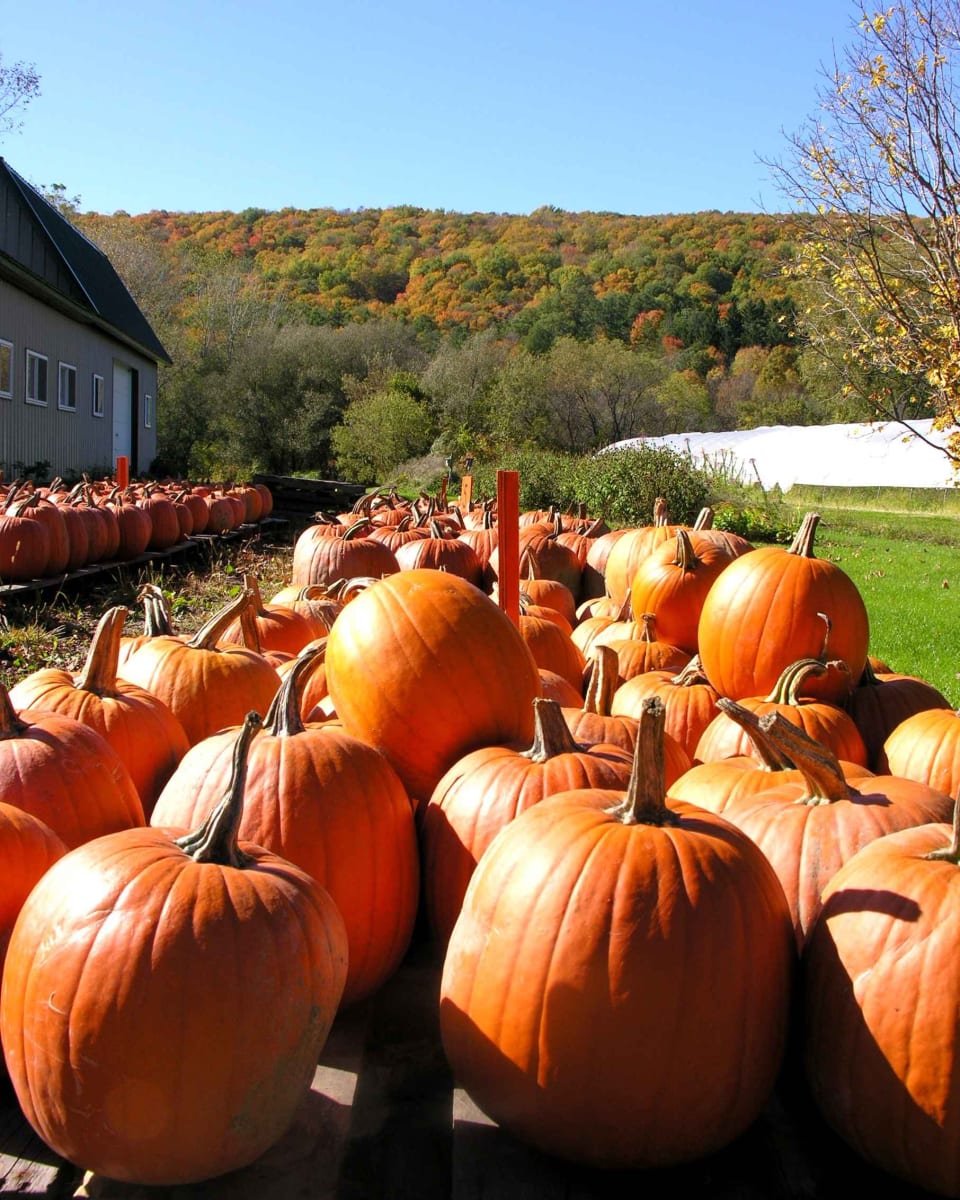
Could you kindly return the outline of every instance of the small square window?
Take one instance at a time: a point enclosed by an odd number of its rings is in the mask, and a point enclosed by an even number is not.
[[[77,372],[76,367],[60,361],[58,369],[58,408],[69,411],[75,411],[77,406]]]
[[[104,417],[104,377],[95,373],[92,377],[92,387],[91,391],[92,405],[92,416],[100,418]]]
[[[0,397],[9,398],[13,397],[13,344],[0,338]]]
[[[144,418],[144,427],[148,428],[152,428],[153,424],[153,398],[149,395],[145,393],[143,406]]]
[[[46,357],[30,350],[26,350],[26,379],[25,398],[27,403],[42,405],[47,405],[47,369],[48,361]]]

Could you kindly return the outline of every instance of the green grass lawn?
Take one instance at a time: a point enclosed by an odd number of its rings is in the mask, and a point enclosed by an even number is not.
[[[960,547],[960,518],[940,515],[822,509],[816,540],[816,555],[835,562],[854,580],[864,599],[870,620],[870,653],[884,660],[896,671],[919,676],[937,687],[955,708],[960,708]]]

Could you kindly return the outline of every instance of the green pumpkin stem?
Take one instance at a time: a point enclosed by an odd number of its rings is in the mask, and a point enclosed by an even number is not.
[[[576,743],[563,715],[561,706],[558,702],[545,697],[536,697],[533,701],[535,729],[533,742],[529,749],[522,752],[522,756],[535,763],[543,763],[563,753],[574,753],[581,750],[581,746]]]
[[[232,773],[227,790],[200,828],[173,842],[198,863],[212,863],[242,869],[251,860],[239,849],[238,832],[242,816],[249,747],[251,740],[263,725],[259,713],[251,712],[246,716],[234,747]]]
[[[798,802],[812,806],[851,798],[851,790],[844,776],[836,755],[825,746],[812,738],[801,729],[793,724],[779,712],[773,711],[765,714],[758,719],[760,727],[792,761],[804,777],[809,792]]]
[[[658,696],[644,698],[641,705],[633,764],[625,800],[614,812],[622,824],[640,824],[657,826],[678,825],[680,818],[667,807],[666,800],[664,736],[666,713],[662,700]]]
[[[86,658],[83,670],[76,682],[77,688],[100,696],[109,696],[116,692],[120,645],[124,623],[128,612],[125,606],[114,606],[107,610],[101,617],[95,630]]]
[[[300,652],[294,665],[286,675],[280,688],[270,706],[264,720],[264,728],[270,734],[277,737],[292,736],[304,732],[305,728],[301,713],[302,696],[309,676],[325,661],[326,639],[322,639],[318,644],[312,644]]]
[[[679,686],[688,686],[709,684],[709,681],[703,670],[698,654],[693,656],[680,672],[671,678],[670,682]]]

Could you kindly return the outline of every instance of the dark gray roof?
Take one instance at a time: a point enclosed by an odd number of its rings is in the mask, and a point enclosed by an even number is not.
[[[134,341],[150,358],[171,362],[170,358],[145,317],[105,254],[0,157],[0,169],[17,191],[82,293],[85,303],[102,324],[110,328],[126,340]]]

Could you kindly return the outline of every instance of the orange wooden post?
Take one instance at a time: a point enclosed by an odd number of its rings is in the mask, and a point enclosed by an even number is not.
[[[519,476],[517,471],[497,470],[497,518],[498,538],[497,549],[499,567],[498,588],[499,606],[519,628],[520,609],[519,604]]]
[[[129,484],[129,458],[125,455],[118,455],[116,461],[116,475],[117,483],[120,489],[125,489]]]
[[[472,503],[473,479],[472,475],[468,474],[461,477],[459,497],[459,508],[462,513],[469,511]]]

